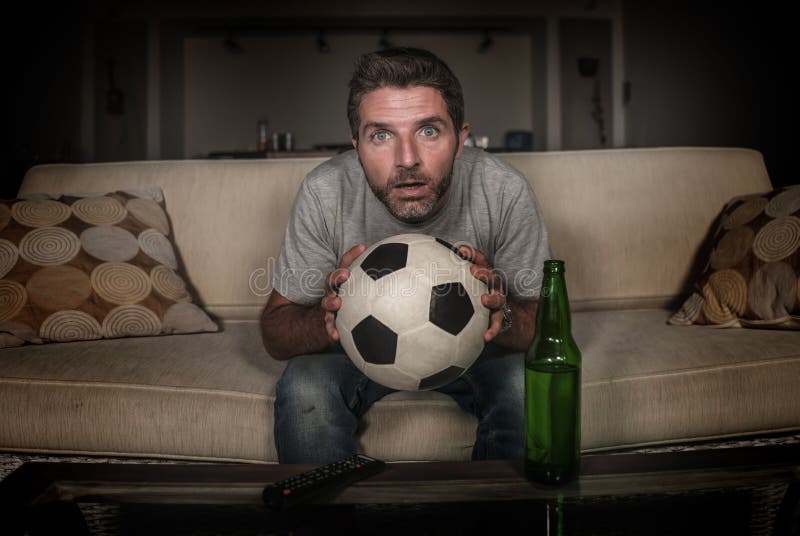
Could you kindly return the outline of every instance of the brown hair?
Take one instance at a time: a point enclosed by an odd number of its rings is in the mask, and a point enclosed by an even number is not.
[[[456,133],[460,130],[464,116],[464,102],[462,89],[459,81],[444,61],[427,50],[407,47],[395,47],[365,54],[356,59],[355,68],[349,84],[350,89],[347,108],[348,118],[353,138],[357,140],[360,121],[359,112],[360,103],[369,92],[385,87],[406,88],[412,86],[426,86],[436,89],[442,96],[446,104],[449,115],[453,122]]]

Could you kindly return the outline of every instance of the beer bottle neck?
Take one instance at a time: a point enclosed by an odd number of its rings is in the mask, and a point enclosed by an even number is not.
[[[526,366],[534,367],[538,365],[580,367],[581,361],[580,351],[572,335],[570,309],[566,286],[563,261],[555,260],[545,261],[543,283],[541,288],[536,319],[534,337],[526,356]]]
[[[550,272],[546,271],[544,277],[541,289],[536,320],[536,338],[541,335],[563,339],[571,336],[571,320],[569,303],[563,271],[559,272]]]

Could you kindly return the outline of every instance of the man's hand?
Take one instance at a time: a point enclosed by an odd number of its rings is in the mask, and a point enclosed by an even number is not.
[[[287,360],[295,355],[315,353],[325,351],[339,340],[339,335],[335,327],[335,315],[341,306],[341,301],[337,294],[338,289],[349,277],[350,273],[348,268],[352,263],[366,248],[361,244],[349,250],[341,259],[336,270],[327,276],[325,294],[320,303],[308,306],[294,303],[273,290],[261,315],[261,326],[264,345],[270,355],[276,360]]]
[[[498,335],[502,327],[503,315],[501,309],[506,302],[506,298],[503,286],[502,280],[489,263],[486,255],[482,252],[469,246],[460,246],[459,250],[463,256],[472,261],[470,269],[472,276],[487,284],[489,292],[481,296],[481,301],[484,306],[491,310],[489,328],[484,334],[484,341],[488,343]]]
[[[507,300],[501,278],[489,263],[485,254],[478,250],[467,246],[462,246],[458,249],[464,256],[474,262],[470,269],[473,276],[487,284],[490,293],[482,295],[481,300],[482,304],[491,310],[490,323],[489,329],[484,333],[484,342],[493,341],[497,344],[511,350],[518,351],[525,351],[529,346],[533,337],[538,300],[534,299],[526,300]],[[513,324],[510,329],[501,333],[503,314],[501,309],[504,303],[508,303],[513,315]]]
[[[349,267],[357,257],[365,251],[366,247],[364,244],[358,244],[349,250],[342,256],[336,270],[327,275],[325,286],[325,295],[321,302],[321,306],[324,311],[324,316],[325,326],[328,337],[332,343],[338,342],[340,338],[338,331],[335,326],[335,319],[337,311],[341,308],[341,300],[338,295],[338,291],[342,284],[346,282],[350,275]]]

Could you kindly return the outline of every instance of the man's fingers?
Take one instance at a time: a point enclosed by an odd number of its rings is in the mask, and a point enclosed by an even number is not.
[[[465,245],[459,247],[459,251],[465,256],[471,260],[473,264],[470,267],[471,274],[478,279],[486,283],[490,290],[497,289],[503,291],[503,284],[502,280],[489,263],[488,259],[484,253],[477,249]]]
[[[488,294],[483,294],[481,297],[481,301],[484,306],[492,311],[496,311],[501,309],[506,300],[503,294],[495,291]]]
[[[330,312],[325,312],[325,323],[326,331],[330,340],[334,342],[338,342],[340,337],[338,331],[335,326],[335,315]]]
[[[341,308],[341,300],[338,296],[334,295],[326,295],[321,302],[321,307],[327,312],[333,313],[337,311]]]
[[[502,320],[503,316],[501,312],[496,311],[491,314],[490,320],[490,325],[488,330],[484,334],[484,341],[488,343],[496,337],[499,333],[502,326]]]
[[[350,271],[348,268],[352,263],[365,249],[365,244],[358,244],[346,252],[341,258],[337,269],[328,274],[325,283],[325,295],[321,301],[321,307],[325,311],[324,320],[326,332],[330,341],[337,342],[341,339],[335,325],[336,312],[341,308],[342,300],[338,295],[338,291],[341,285],[345,283],[350,276]]]
[[[475,263],[475,257],[478,250],[467,245],[463,245],[458,247],[458,249],[462,256],[471,261]]]
[[[496,290],[503,291],[503,284],[502,280],[496,272],[491,267],[482,267],[474,264],[470,268],[471,273],[474,277],[487,284],[490,290]]]
[[[364,244],[357,244],[357,245],[348,250],[342,257],[339,264],[339,268],[345,268],[349,267],[358,256],[365,251],[366,247]]]
[[[340,268],[331,273],[330,286],[332,290],[337,291],[340,286],[346,282],[350,275],[350,270],[347,268]]]
[[[326,279],[326,293],[330,294],[334,294],[338,293],[339,287],[350,277],[350,272],[348,268],[352,263],[365,249],[364,244],[358,244],[346,252],[341,259],[338,268],[329,274]]]
[[[338,293],[339,287],[346,282],[350,275],[349,269],[345,268],[339,268],[329,274],[326,283],[326,292],[330,294],[334,294]]]
[[[488,266],[488,259],[484,253],[477,249],[467,245],[463,245],[458,248],[462,255],[469,259],[475,264],[481,266]]]

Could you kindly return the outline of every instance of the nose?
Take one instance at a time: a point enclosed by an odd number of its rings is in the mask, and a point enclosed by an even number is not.
[[[412,168],[419,164],[419,155],[416,144],[413,136],[401,136],[400,141],[396,146],[396,154],[395,156],[396,166],[406,168]]]

